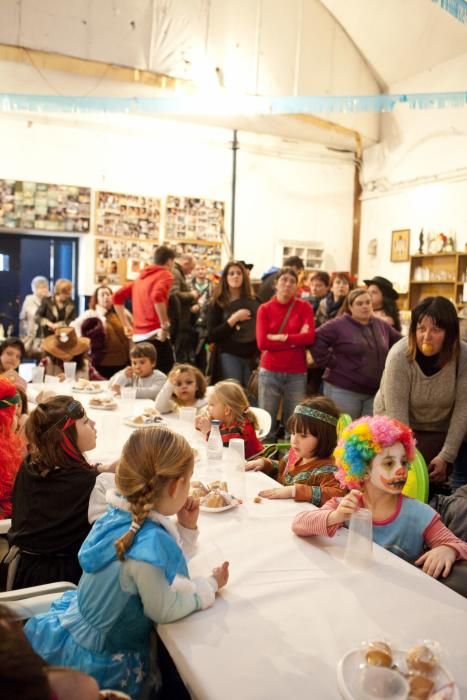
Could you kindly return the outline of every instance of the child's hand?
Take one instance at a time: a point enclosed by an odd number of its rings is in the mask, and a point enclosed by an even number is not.
[[[219,589],[226,585],[228,581],[229,577],[229,562],[225,562],[219,567],[214,568],[212,574],[216,581],[218,585],[218,589]]]
[[[329,526],[340,524],[349,519],[351,515],[359,509],[362,505],[362,492],[356,489],[352,489],[349,494],[343,497],[336,510],[330,513],[327,520],[328,527]]]
[[[293,486],[284,486],[286,487],[281,487],[273,489],[266,490],[260,491],[258,495],[261,497],[271,499],[284,499],[293,498]]]
[[[211,428],[211,423],[210,419],[205,416],[198,416],[195,420],[195,425],[196,429],[200,430],[203,434],[205,436],[210,432]]]
[[[118,397],[121,393],[121,386],[118,384],[113,384],[110,388]]]
[[[177,380],[180,375],[180,369],[176,368],[170,371],[168,375],[168,379],[171,384],[175,385]]]
[[[196,530],[199,513],[199,499],[194,498],[189,496],[181,510],[177,514],[177,518],[180,525],[188,529]]]
[[[444,579],[448,576],[456,559],[457,554],[455,549],[446,545],[442,545],[432,549],[424,554],[415,561],[415,565],[419,566],[423,566],[423,571],[434,578],[439,578],[441,573]]]
[[[126,377],[132,377],[134,373],[133,368],[130,366],[129,366],[125,368],[124,373]]]
[[[255,471],[259,471],[263,469],[265,465],[265,461],[264,458],[259,458],[245,462],[245,471],[253,470]]]

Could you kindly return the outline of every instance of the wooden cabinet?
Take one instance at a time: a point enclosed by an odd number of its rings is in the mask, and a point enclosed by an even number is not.
[[[454,253],[422,254],[411,256],[410,264],[409,306],[411,310],[419,301],[428,296],[444,296],[457,305],[463,306],[463,288],[467,273],[467,253]]]

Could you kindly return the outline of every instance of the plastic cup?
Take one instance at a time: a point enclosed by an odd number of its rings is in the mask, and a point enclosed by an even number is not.
[[[195,421],[196,415],[196,407],[179,407],[179,419],[184,422],[188,423],[193,426]]]
[[[65,381],[69,382],[71,383],[75,381],[77,363],[75,362],[65,362],[63,363],[64,367]]]
[[[371,511],[365,508],[361,508],[352,514],[349,522],[347,543],[344,558],[345,563],[356,568],[365,568],[372,562],[372,547],[373,541],[372,534],[372,515]]]
[[[245,461],[245,444],[243,439],[239,438],[234,438],[229,441],[229,456],[233,456],[237,464],[237,468],[244,471]]]
[[[383,667],[371,666],[367,666],[360,671],[360,692],[358,696],[362,700],[407,700],[409,693],[409,682],[397,671]]]
[[[126,386],[128,387],[121,387],[121,398],[126,401],[136,400],[136,394],[137,390],[136,387],[130,386]]]
[[[45,368],[41,366],[36,366],[32,368],[31,375],[31,379],[32,383],[35,383],[42,384],[44,381]]]

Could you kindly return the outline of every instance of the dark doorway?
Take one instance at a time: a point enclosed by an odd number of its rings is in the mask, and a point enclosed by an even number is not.
[[[71,280],[73,284],[73,295],[76,300],[77,286],[78,252],[78,238],[68,237],[52,237],[39,235],[13,234],[6,234],[0,233],[0,322],[3,326],[5,334],[16,335],[18,331],[18,320],[22,303],[26,295],[31,293],[31,281],[35,276],[42,275],[51,281],[51,290],[55,281],[60,278],[66,278]]]

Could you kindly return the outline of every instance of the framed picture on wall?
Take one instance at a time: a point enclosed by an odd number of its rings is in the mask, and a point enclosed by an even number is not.
[[[392,231],[391,248],[391,254],[390,258],[391,262],[405,262],[409,260],[410,232],[407,228],[403,230],[396,230]]]

